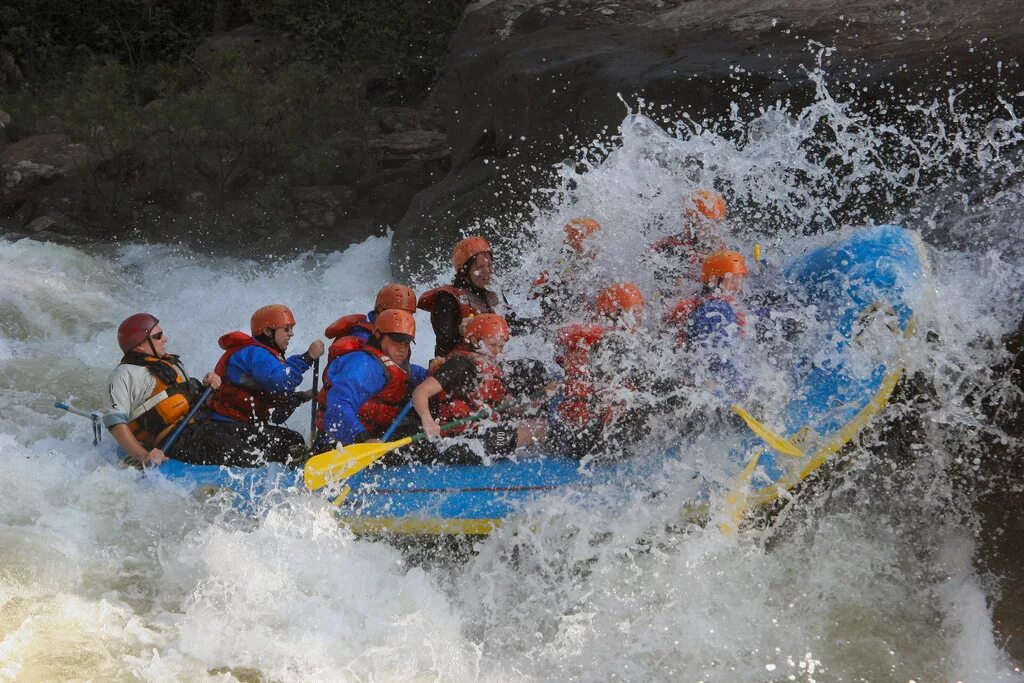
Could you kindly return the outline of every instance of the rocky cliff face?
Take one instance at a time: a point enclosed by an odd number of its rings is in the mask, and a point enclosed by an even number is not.
[[[734,102],[744,111],[785,98],[800,106],[814,94],[803,68],[814,65],[809,41],[835,49],[827,68],[833,81],[852,85],[851,93],[864,100],[891,99],[894,93],[940,92],[945,83],[973,83],[972,97],[990,98],[995,91],[1012,92],[1023,82],[1015,58],[1024,52],[1024,28],[1017,3],[1012,0],[950,1],[838,0],[485,0],[469,6],[453,38],[446,71],[434,94],[444,119],[452,156],[452,174],[418,196],[397,227],[392,262],[398,272],[421,272],[441,263],[459,231],[484,218],[494,218],[505,230],[531,199],[529,188],[544,174],[531,171],[571,156],[573,147],[615,129],[627,112],[620,96],[633,105],[641,99],[697,119],[724,114]],[[480,172],[485,160],[491,172]]]

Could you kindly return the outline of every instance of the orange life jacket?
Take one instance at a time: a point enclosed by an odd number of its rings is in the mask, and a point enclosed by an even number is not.
[[[500,302],[497,293],[487,291],[486,300],[471,291],[450,285],[428,290],[420,296],[417,307],[422,310],[432,312],[436,303],[437,296],[442,293],[447,293],[454,297],[458,303],[462,319],[485,313],[496,313]]]
[[[439,402],[438,413],[439,420],[442,424],[464,418],[486,406],[493,408],[505,401],[508,393],[500,366],[480,354],[461,346],[452,351],[447,357],[446,361],[459,356],[469,359],[476,368],[479,382],[473,395],[450,395],[443,391],[437,396]],[[456,429],[446,431],[447,435],[457,434],[468,427],[467,425]]]
[[[238,331],[223,335],[218,342],[225,351],[216,365],[214,372],[221,377],[221,386],[213,395],[209,403],[210,409],[217,413],[242,423],[269,422],[271,413],[277,402],[273,394],[254,384],[250,386],[242,386],[229,381],[227,374],[228,362],[235,353],[250,346],[258,346],[267,350],[283,364],[287,363],[284,354],[269,345],[265,344],[242,332]]]
[[[379,350],[371,346],[364,346],[361,350],[371,355],[382,365],[388,376],[387,385],[376,394],[368,399],[357,411],[357,415],[365,428],[372,438],[380,437],[395,420],[404,404],[409,400],[411,393],[411,374],[397,364],[389,357]]]
[[[196,398],[194,389],[176,357],[162,358],[131,353],[126,355],[120,363],[146,367],[155,378],[155,387],[149,398],[129,413],[128,427],[139,443],[148,449],[155,448],[162,442],[188,413]]]

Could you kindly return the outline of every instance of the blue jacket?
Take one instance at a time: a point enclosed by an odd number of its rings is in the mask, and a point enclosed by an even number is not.
[[[361,327],[357,327],[349,332],[349,335],[360,339],[365,342],[370,340],[371,332]],[[375,323],[376,317],[376,312],[372,310],[366,314],[367,321],[370,323]]]
[[[340,356],[329,365],[327,372],[331,387],[327,396],[323,423],[324,429],[331,437],[344,444],[355,443],[365,438],[365,428],[358,416],[358,411],[366,401],[386,387],[388,380],[388,375],[381,363],[369,353],[358,351]],[[412,384],[413,388],[428,376],[427,369],[417,365],[411,365]]]
[[[311,367],[301,355],[295,355],[288,357],[284,365],[269,350],[254,345],[243,348],[232,354],[227,365],[226,379],[234,384],[251,389],[257,389],[276,394],[291,394],[302,382],[304,373]],[[272,421],[276,424],[284,423],[301,401],[296,400],[295,405],[291,410],[278,408],[273,411]],[[231,418],[215,412],[210,417],[223,421],[234,422]]]

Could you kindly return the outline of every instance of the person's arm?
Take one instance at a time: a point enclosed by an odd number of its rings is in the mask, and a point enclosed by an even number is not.
[[[323,344],[317,339],[305,353],[288,357],[284,365],[267,350],[256,346],[245,349],[234,355],[231,362],[238,358],[246,372],[266,391],[280,393],[293,391],[302,382],[304,373],[311,367],[313,361],[323,353]]]
[[[108,430],[120,447],[133,459],[145,466],[157,466],[168,459],[162,450],[158,448],[146,449],[136,438],[125,422],[108,427]]]
[[[435,334],[435,355],[441,357],[447,356],[461,341],[460,325],[462,320],[458,302],[455,298],[446,292],[437,294],[431,314],[431,324]]]
[[[334,438],[344,444],[356,443],[364,440],[368,437],[366,430],[358,416],[358,411],[366,401],[384,388],[387,383],[386,373],[377,361],[366,353],[352,353],[335,361],[328,367],[328,375],[332,386],[328,393],[324,417],[324,430]]]
[[[108,386],[108,409],[103,418],[103,423],[120,447],[134,460],[144,465],[158,465],[168,458],[159,448],[148,449],[140,443],[128,427],[129,417],[132,405],[141,402],[142,396],[134,396],[133,385],[130,372],[115,372]]]
[[[440,426],[430,412],[429,405],[429,400],[444,390],[438,381],[432,377],[428,377],[418,384],[414,390],[412,396],[413,407],[420,418],[423,430],[427,437],[432,438],[440,436]]]

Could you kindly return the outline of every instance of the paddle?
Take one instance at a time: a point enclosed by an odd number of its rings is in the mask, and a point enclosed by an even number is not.
[[[84,417],[91,420],[93,429],[93,445],[96,446],[102,441],[102,421],[103,413],[99,411],[89,412],[76,408],[65,402],[57,401],[53,406],[59,409],[64,410],[72,414]]]
[[[381,441],[386,442],[405,418],[413,407],[413,402],[410,400],[402,409],[396,418],[381,437]]]
[[[317,436],[316,417],[318,405],[318,387],[320,372],[319,373],[320,363],[319,357],[314,360],[313,367],[313,377],[312,390],[313,398],[311,406],[310,429],[310,448],[312,449],[315,445]]]
[[[306,462],[304,469],[304,484],[311,490],[317,490],[333,482],[344,480],[372,464],[388,453],[398,448],[420,441],[427,436],[421,432],[412,436],[390,442],[352,444],[316,455]],[[442,432],[458,426],[478,421],[495,412],[505,411],[517,405],[535,400],[545,393],[533,395],[524,400],[520,399],[509,400],[492,409],[486,408],[465,417],[440,426]]]
[[[169,454],[169,452],[185,428],[211,395],[213,391],[213,387],[207,387],[189,412],[165,441],[161,447],[161,449],[165,454]]]
[[[751,431],[764,441],[772,449],[785,455],[796,457],[804,457],[805,453],[789,440],[776,434],[754,418],[745,410],[737,404],[732,404],[731,410],[743,420]]]

